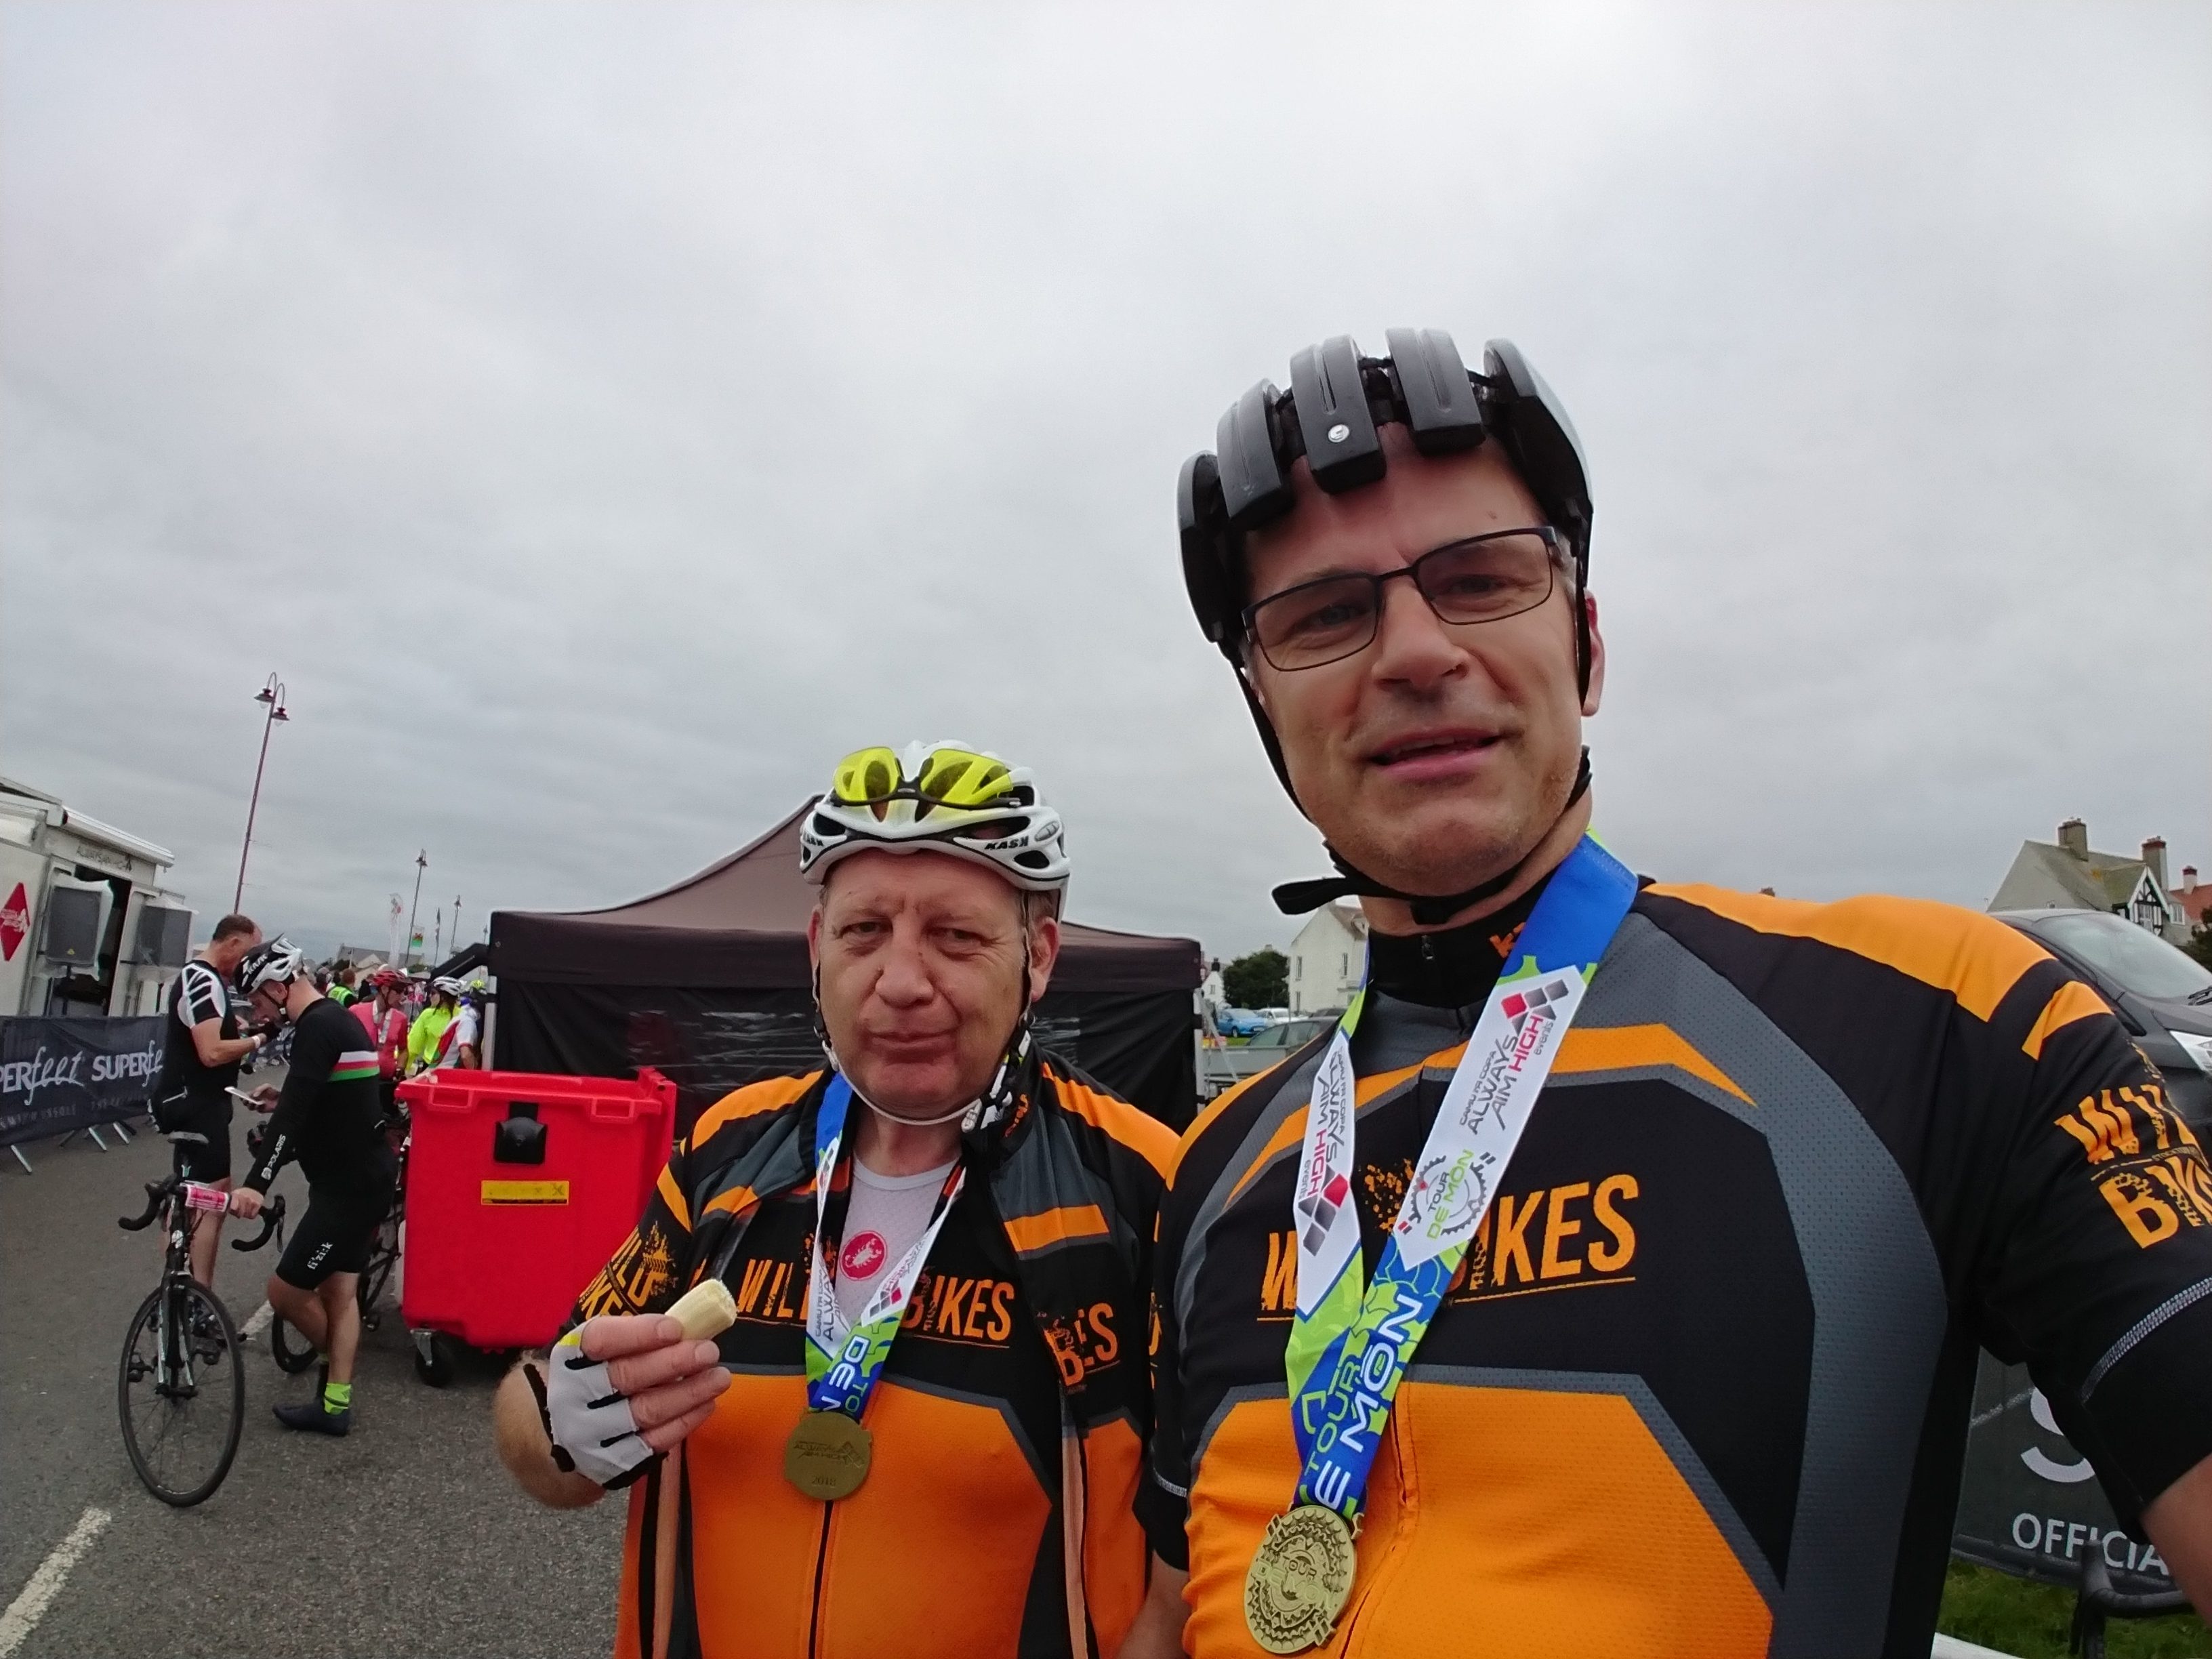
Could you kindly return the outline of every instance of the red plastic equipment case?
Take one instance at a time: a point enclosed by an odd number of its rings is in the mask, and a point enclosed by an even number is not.
[[[451,1376],[451,1358],[434,1341],[437,1333],[487,1350],[546,1346],[556,1335],[581,1289],[617,1249],[638,1218],[670,1152],[677,1108],[676,1085],[650,1067],[634,1080],[443,1067],[402,1084],[398,1091],[411,1118],[406,1177],[402,1312],[416,1343],[418,1374],[437,1386]]]

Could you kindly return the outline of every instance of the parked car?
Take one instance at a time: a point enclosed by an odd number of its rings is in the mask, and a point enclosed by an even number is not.
[[[1218,1030],[1224,1037],[1249,1037],[1266,1029],[1269,1022],[1261,1014],[1248,1009],[1228,1007],[1222,1010],[1216,1021]]]
[[[1201,1098],[1208,1100],[1243,1079],[1278,1065],[1295,1050],[1334,1024],[1330,1019],[1295,1018],[1261,1029],[1247,1042],[1201,1050],[1200,1080]]]
[[[1301,1047],[1331,1026],[1333,1021],[1317,1018],[1286,1018],[1255,1034],[1245,1046],[1246,1050],[1268,1052],[1276,1057]]]
[[[2117,915],[2089,910],[2051,909],[1996,913],[1999,918],[2027,935],[2099,989],[2136,1042],[2165,1075],[2172,1102],[2195,1128],[2212,1128],[2212,972],[2171,944]]]

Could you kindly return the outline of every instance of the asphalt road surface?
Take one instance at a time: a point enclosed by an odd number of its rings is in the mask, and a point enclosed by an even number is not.
[[[364,1333],[350,1435],[342,1441],[288,1433],[270,1416],[272,1404],[308,1398],[314,1379],[280,1374],[262,1334],[247,1343],[245,1435],[228,1480],[204,1505],[179,1511],[155,1500],[138,1483],[121,1444],[116,1401],[116,1371],[128,1321],[159,1273],[156,1234],[121,1232],[115,1218],[143,1207],[144,1182],[168,1173],[169,1146],[149,1131],[105,1154],[85,1140],[27,1146],[33,1175],[6,1158],[0,1172],[0,1659],[48,1659],[53,1656],[344,1656],[587,1655],[611,1650],[623,1507],[616,1499],[580,1512],[548,1513],[520,1496],[495,1460],[489,1423],[497,1362],[476,1358],[441,1391],[419,1382],[393,1290],[377,1329]],[[242,1328],[260,1308],[277,1250],[236,1254],[227,1244],[254,1230],[231,1219],[216,1286]],[[306,1205],[296,1169],[278,1180],[295,1216]],[[56,1589],[55,1569],[74,1533],[82,1547]],[[241,1112],[233,1167],[246,1169]],[[44,1596],[44,1611],[26,1632],[23,1617]]]

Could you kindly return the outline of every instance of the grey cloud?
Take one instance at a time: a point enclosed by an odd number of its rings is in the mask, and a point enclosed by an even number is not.
[[[1237,392],[1322,334],[1415,321],[1518,338],[1569,402],[1594,460],[1596,577],[1613,660],[1606,712],[1591,728],[1608,838],[1650,872],[1824,896],[1872,885],[1980,904],[2020,840],[2081,811],[2106,845],[2159,832],[2208,861],[2212,324],[2202,295],[2212,243],[2212,21],[2202,9],[1789,7],[1422,10],[565,8],[275,9],[15,6],[0,15],[0,707],[6,769],[179,850],[178,881],[207,912],[228,897],[257,734],[249,695],[271,665],[287,676],[297,720],[275,738],[249,904],[279,924],[372,938],[428,845],[425,907],[607,903],[681,876],[781,815],[855,742],[956,733],[1035,762],[1070,817],[1081,915],[1243,947],[1288,935],[1265,890],[1321,866],[1182,603],[1169,499],[1176,467]]]

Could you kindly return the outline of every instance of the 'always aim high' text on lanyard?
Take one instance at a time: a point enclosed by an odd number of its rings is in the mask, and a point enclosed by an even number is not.
[[[1356,1565],[1354,1532],[1370,1474],[1398,1387],[1493,1197],[1598,962],[1636,896],[1636,877],[1587,835],[1553,874],[1514,948],[1515,966],[1487,999],[1437,1112],[1370,1285],[1362,1286],[1360,1230],[1352,1196],[1356,1096],[1350,1042],[1364,1000],[1364,988],[1344,1014],[1315,1078],[1292,1202],[1297,1244],[1297,1305],[1285,1360],[1293,1428],[1303,1465],[1291,1508],[1272,1520],[1246,1575],[1245,1614],[1255,1640],[1271,1653],[1294,1654],[1326,1642],[1350,1594]]]
[[[924,1231],[870,1296],[856,1319],[848,1322],[839,1310],[825,1237],[828,1204],[854,1091],[842,1073],[830,1079],[817,1117],[815,1172],[817,1225],[809,1268],[805,1358],[808,1406],[786,1443],[786,1478],[807,1496],[827,1502],[841,1499],[860,1488],[872,1461],[872,1436],[859,1420],[884,1364],[927,1255],[964,1184],[965,1165],[955,1164]]]

